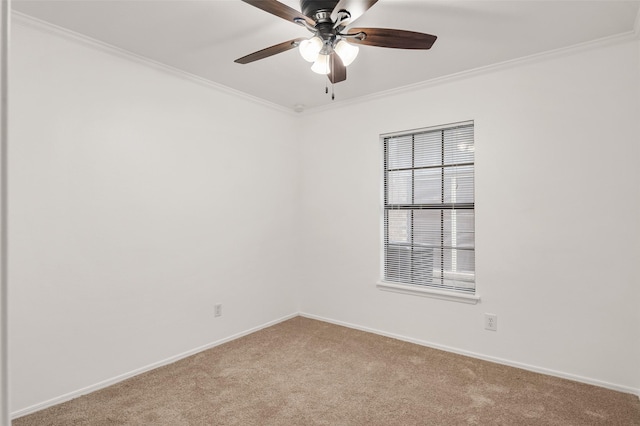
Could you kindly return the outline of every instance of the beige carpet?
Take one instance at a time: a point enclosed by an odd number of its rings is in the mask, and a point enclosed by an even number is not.
[[[277,325],[63,404],[14,420],[14,426],[48,425],[363,425],[640,425],[640,400],[635,396],[465,357],[301,317]]]

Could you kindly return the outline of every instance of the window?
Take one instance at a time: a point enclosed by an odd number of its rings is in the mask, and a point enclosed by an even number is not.
[[[475,295],[474,164],[474,129],[472,121],[448,126],[392,135],[383,136],[384,166],[384,236],[383,279],[385,283],[418,286],[432,290]]]

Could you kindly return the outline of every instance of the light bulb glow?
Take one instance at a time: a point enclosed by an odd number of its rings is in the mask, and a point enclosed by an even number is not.
[[[359,47],[348,43],[344,40],[340,40],[336,45],[334,49],[342,61],[344,66],[348,66],[355,60],[357,56],[359,51]]]
[[[306,61],[311,62],[315,62],[323,46],[323,41],[319,37],[315,36],[310,39],[301,41],[299,45],[299,50],[301,55]]]
[[[319,54],[311,69],[315,73],[327,75],[330,71],[329,55]]]

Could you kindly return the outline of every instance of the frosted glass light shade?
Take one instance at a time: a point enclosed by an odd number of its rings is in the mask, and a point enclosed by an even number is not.
[[[329,64],[329,55],[319,54],[311,69],[315,73],[327,75],[330,71]]]
[[[357,56],[359,51],[359,47],[348,43],[344,40],[340,40],[336,45],[334,49],[343,62],[344,66],[348,66],[354,61]]]
[[[299,50],[301,55],[306,61],[311,62],[315,62],[323,46],[323,41],[319,37],[315,36],[310,39],[301,41],[299,45]]]

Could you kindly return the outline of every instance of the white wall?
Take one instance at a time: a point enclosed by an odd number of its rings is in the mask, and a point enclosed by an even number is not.
[[[10,410],[8,396],[9,381],[8,376],[8,349],[7,320],[8,316],[7,255],[6,239],[7,231],[7,213],[6,209],[7,203],[7,174],[7,160],[6,155],[8,130],[8,115],[7,106],[8,96],[7,91],[9,32],[10,15],[8,2],[1,0],[0,5],[0,425],[9,424]]]
[[[419,89],[307,115],[299,125],[317,129],[317,123],[326,123],[331,130],[325,134],[308,132],[303,144],[302,250],[304,254],[301,311],[308,314],[536,369],[570,376],[632,392],[640,392],[638,361],[640,354],[640,289],[637,266],[640,255],[639,127],[640,110],[637,42],[629,42],[548,58]],[[476,254],[477,288],[482,303],[472,305],[381,291],[376,288],[380,266],[380,134],[462,121],[475,120],[476,150]],[[483,313],[498,314],[498,332],[483,330]],[[345,122],[338,133],[330,126]]]
[[[11,71],[12,75],[10,197],[10,353],[13,413],[49,400],[298,312],[294,293],[295,263],[282,263],[295,254],[290,230],[294,228],[298,153],[292,130],[293,115],[193,82],[67,38],[17,23],[13,29]],[[223,303],[223,317],[214,319],[213,303]]]
[[[635,33],[638,40],[637,45],[638,59],[636,63],[636,68],[639,81],[640,79],[640,9],[636,18]],[[636,366],[635,370],[638,378],[636,382],[640,383],[640,357],[636,361]],[[640,84],[637,84],[637,96],[640,103]],[[637,120],[638,135],[640,133],[640,120]],[[637,319],[638,323],[638,329],[640,329],[640,314]],[[640,154],[637,158],[637,161],[640,162]],[[639,279],[637,279],[636,282],[640,287]],[[639,398],[640,396],[640,392],[638,392]]]
[[[637,42],[620,44],[465,78],[408,92],[294,117],[286,113],[166,73],[71,40],[20,24],[13,31],[10,194],[10,280],[12,409],[15,413],[297,312],[301,312],[509,362],[637,392],[640,388],[640,319],[637,262],[640,251],[639,145],[640,81]],[[472,119],[476,125],[476,225],[478,306],[378,291],[380,235],[380,171],[379,134]],[[499,315],[499,332],[493,333],[482,329],[484,311]],[[328,134],[304,132],[305,139],[296,141],[297,129],[320,128],[327,122]],[[213,318],[213,303],[224,303],[224,317]],[[334,123],[349,122],[337,133]]]

